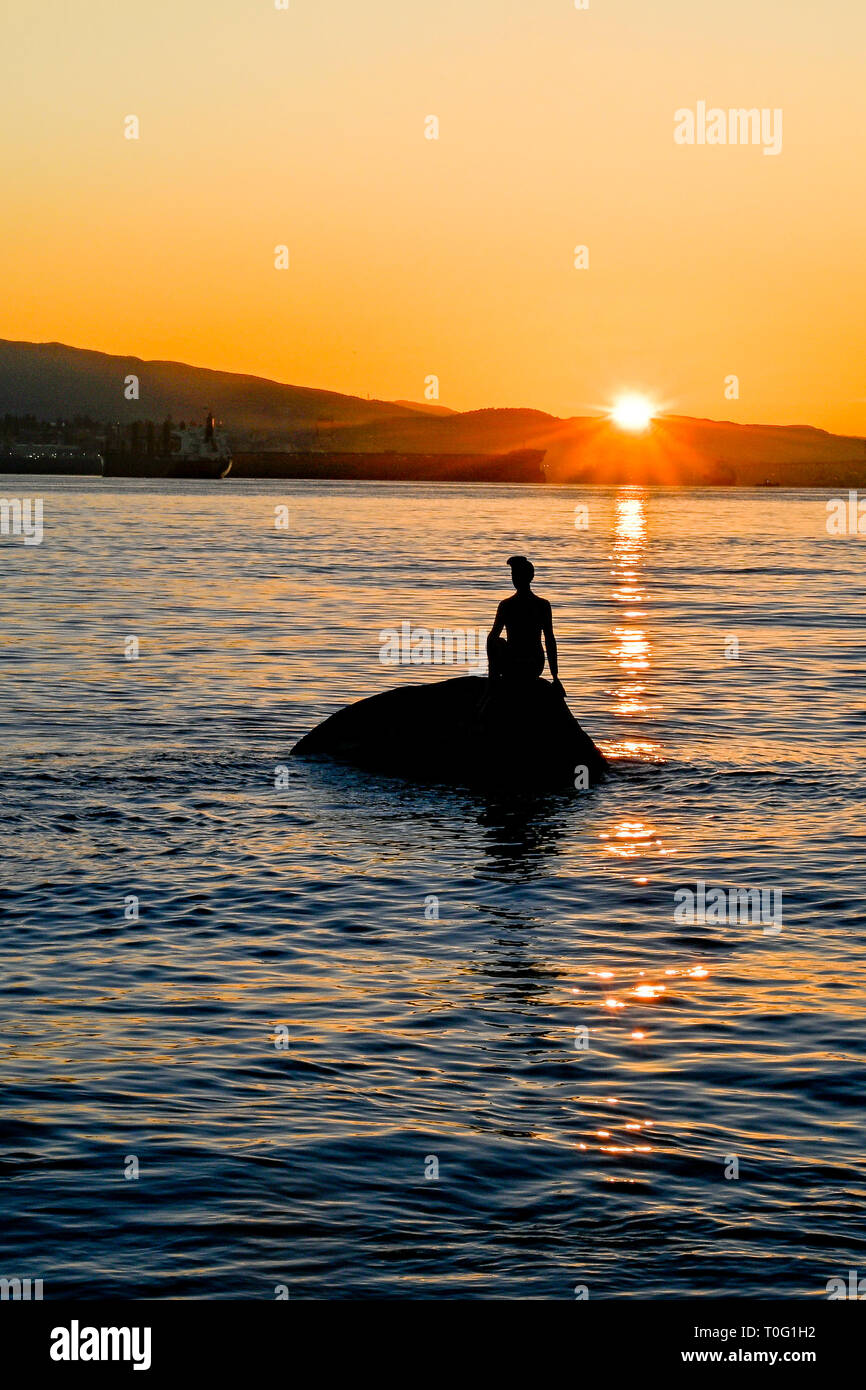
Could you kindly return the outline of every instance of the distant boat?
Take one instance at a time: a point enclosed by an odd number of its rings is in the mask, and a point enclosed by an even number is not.
[[[231,447],[226,432],[216,424],[212,413],[208,411],[204,425],[182,424],[174,426],[168,420],[160,432],[159,449],[156,444],[156,431],[149,425],[142,440],[141,426],[116,427],[107,443],[104,455],[103,477],[147,477],[216,480],[228,477],[233,463]]]

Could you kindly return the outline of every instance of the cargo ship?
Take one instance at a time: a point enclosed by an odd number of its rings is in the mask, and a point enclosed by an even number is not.
[[[103,477],[137,477],[215,480],[226,478],[232,469],[233,457],[228,437],[215,421],[212,412],[208,411],[203,425],[181,423],[175,426],[169,418],[158,430],[151,422],[112,427],[107,437],[103,460]]]

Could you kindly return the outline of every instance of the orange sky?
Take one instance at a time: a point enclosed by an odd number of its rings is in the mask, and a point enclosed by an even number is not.
[[[167,358],[382,398],[422,399],[425,377],[438,375],[442,402],[457,408],[528,404],[560,414],[582,414],[636,388],[677,413],[747,421],[807,423],[866,436],[866,356],[863,345],[866,227],[866,10],[850,0],[730,0],[722,7],[685,0],[590,0],[586,12],[565,0],[294,0],[281,12],[271,0],[76,0],[4,0],[0,121],[5,194],[0,246],[5,271],[0,335]],[[783,152],[766,157],[760,147],[680,146],[673,141],[674,112],[703,100],[711,106],[783,109]],[[274,246],[290,246],[290,270],[274,270]],[[589,246],[589,270],[573,269],[575,245]],[[122,137],[129,113],[142,123],[137,142]],[[440,120],[439,141],[424,139],[425,116]],[[725,399],[725,377],[739,376],[739,400]]]

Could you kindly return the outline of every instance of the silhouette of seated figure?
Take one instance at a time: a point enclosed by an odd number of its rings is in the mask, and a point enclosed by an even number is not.
[[[524,556],[513,556],[508,561],[516,593],[499,603],[493,626],[487,640],[489,676],[492,681],[505,681],[512,684],[528,684],[540,677],[545,661],[545,652],[555,687],[564,695],[558,676],[557,646],[553,630],[551,604],[531,591],[531,585],[534,575],[534,565]],[[504,627],[507,638],[500,636]]]

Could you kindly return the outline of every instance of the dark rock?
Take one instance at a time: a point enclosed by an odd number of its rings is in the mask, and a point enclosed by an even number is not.
[[[481,677],[463,677],[425,684],[399,687],[351,704],[331,716],[295,745],[292,756],[320,755],[376,773],[460,785],[546,788],[576,786],[576,769],[586,768],[588,785],[595,785],[610,768],[605,758],[573,716],[563,698],[550,682],[540,679],[519,687]]]

